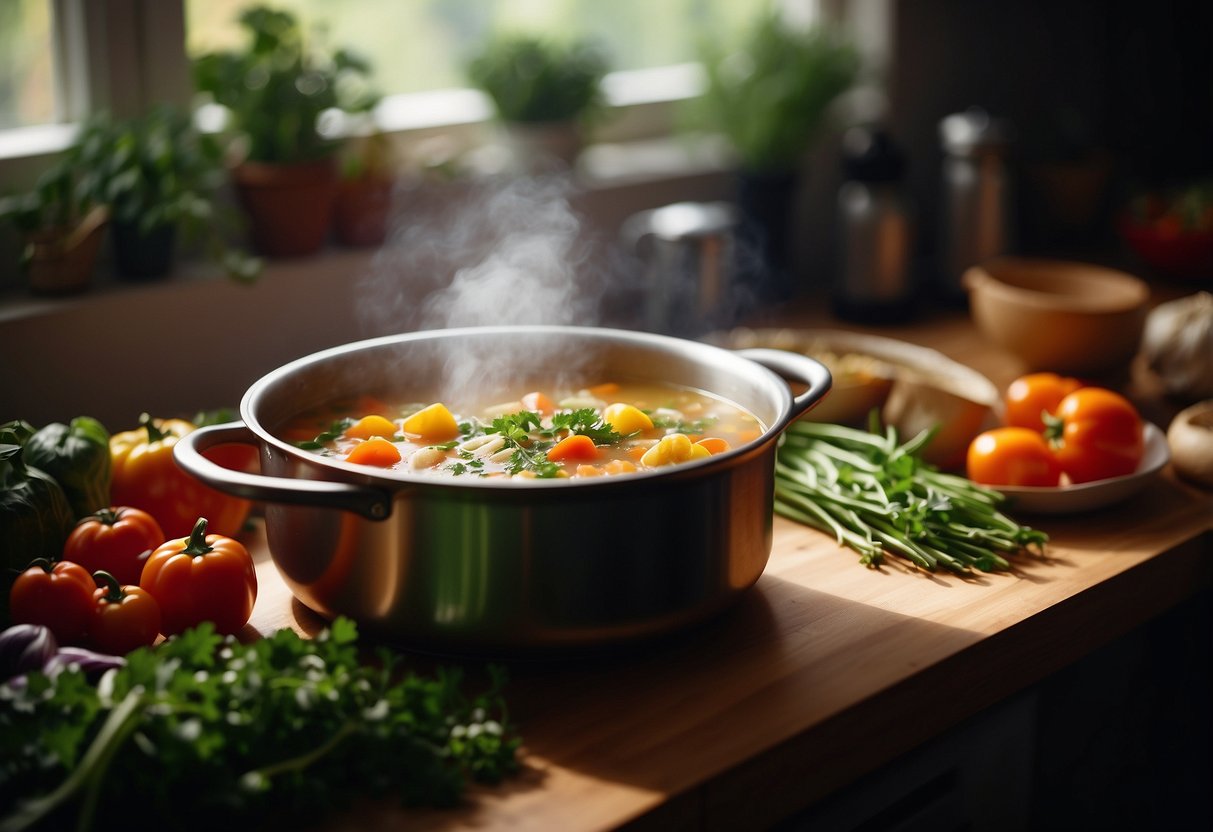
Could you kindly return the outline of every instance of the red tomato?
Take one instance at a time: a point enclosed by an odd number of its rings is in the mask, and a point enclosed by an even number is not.
[[[137,584],[147,556],[166,539],[159,525],[151,515],[139,509],[123,506],[103,509],[80,520],[65,543],[63,559],[77,563],[90,572],[103,570],[113,575],[120,584]]]
[[[1027,374],[1009,384],[1004,397],[1005,414],[1003,419],[1004,425],[1023,427],[1042,432],[1046,428],[1042,418],[1043,411],[1053,415],[1063,398],[1084,385],[1077,379],[1046,372]]]
[[[1061,469],[1045,439],[1040,433],[1021,427],[1003,427],[986,431],[975,438],[969,445],[967,456],[967,476],[975,482],[986,485],[1053,487],[1059,484]]]
[[[93,594],[93,612],[88,639],[97,650],[114,655],[123,655],[139,647],[153,645],[159,633],[161,615],[157,602],[148,592],[135,585],[120,585],[116,577],[103,570],[93,573],[97,586]]]
[[[1144,453],[1144,442],[1141,417],[1135,407],[1126,399],[1113,391],[1096,387],[1086,387],[1067,395],[1057,408],[1055,424],[1049,426],[1047,436],[1055,442],[1054,454],[1062,469],[1074,484],[1126,475],[1136,471]]]
[[[75,563],[62,561],[52,564],[44,559],[37,559],[17,577],[10,590],[10,610],[12,622],[42,625],[50,629],[60,644],[82,644],[87,634],[92,616],[94,581],[85,568]]]
[[[140,586],[156,598],[161,610],[161,630],[166,636],[179,633],[204,621],[212,621],[218,634],[235,634],[249,621],[257,593],[257,581],[253,561],[245,547],[233,538],[206,533],[207,519],[199,518],[189,538],[168,540],[156,549],[148,559],[140,579]]]

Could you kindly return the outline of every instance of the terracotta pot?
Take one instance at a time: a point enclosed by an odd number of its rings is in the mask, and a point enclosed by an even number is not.
[[[94,207],[73,229],[53,228],[31,233],[25,237],[28,258],[27,273],[31,291],[42,294],[65,294],[82,291],[90,284],[108,220],[108,210],[102,206]]]
[[[325,244],[332,220],[337,182],[336,165],[330,158],[318,161],[294,164],[275,164],[246,162],[233,169],[232,176],[239,198],[250,219],[253,244],[260,253],[273,257],[301,256],[315,253]]]
[[[387,178],[366,177],[355,179],[342,179],[337,187],[334,211],[334,235],[341,245],[353,247],[381,245],[386,238],[388,218],[391,210],[394,181]]]

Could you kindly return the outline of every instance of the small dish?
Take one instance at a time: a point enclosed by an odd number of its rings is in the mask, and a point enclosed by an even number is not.
[[[1144,487],[1170,461],[1170,450],[1165,434],[1156,426],[1148,422],[1143,425],[1144,453],[1137,470],[1129,475],[1074,485],[1055,487],[996,486],[996,490],[1008,497],[1006,508],[1012,512],[1054,515],[1076,514],[1109,506],[1129,497]]]

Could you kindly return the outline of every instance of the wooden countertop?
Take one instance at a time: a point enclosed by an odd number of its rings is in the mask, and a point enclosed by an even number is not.
[[[1120,506],[1072,518],[1020,517],[1052,536],[1045,558],[1019,557],[1014,573],[962,577],[919,573],[892,561],[880,570],[866,569],[825,535],[777,517],[772,555],[764,576],[733,610],[697,629],[635,647],[570,661],[510,664],[507,700],[525,743],[523,774],[497,788],[474,788],[465,807],[454,811],[408,811],[377,805],[360,808],[355,818],[333,818],[328,828],[505,829],[762,828],[819,799],[1003,698],[1030,685],[1213,584],[1213,496],[1177,482],[1168,467],[1154,486]],[[985,373],[1000,386],[1023,369],[984,343],[963,318],[944,316],[921,325],[872,331],[930,346]],[[288,625],[312,633],[323,622],[290,597],[257,536],[252,539],[261,587],[251,626],[263,633]],[[803,312],[781,322],[820,325],[821,320]]]

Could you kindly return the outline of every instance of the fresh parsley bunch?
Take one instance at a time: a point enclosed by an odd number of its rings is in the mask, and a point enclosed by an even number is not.
[[[459,671],[440,669],[432,679],[402,670],[398,653],[379,647],[370,662],[359,654],[355,624],[339,618],[315,639],[304,639],[287,629],[249,645],[216,635],[209,623],[130,655],[124,668],[110,671],[95,686],[74,668],[50,676],[33,672],[20,683],[0,686],[0,829],[105,827],[114,807],[120,807],[123,828],[212,829],[217,825],[268,828],[346,805],[354,797],[395,795],[406,804],[451,805],[457,801],[468,778],[492,783],[516,771],[518,742],[506,722],[501,673],[490,668],[490,690],[476,697],[465,696]]]

